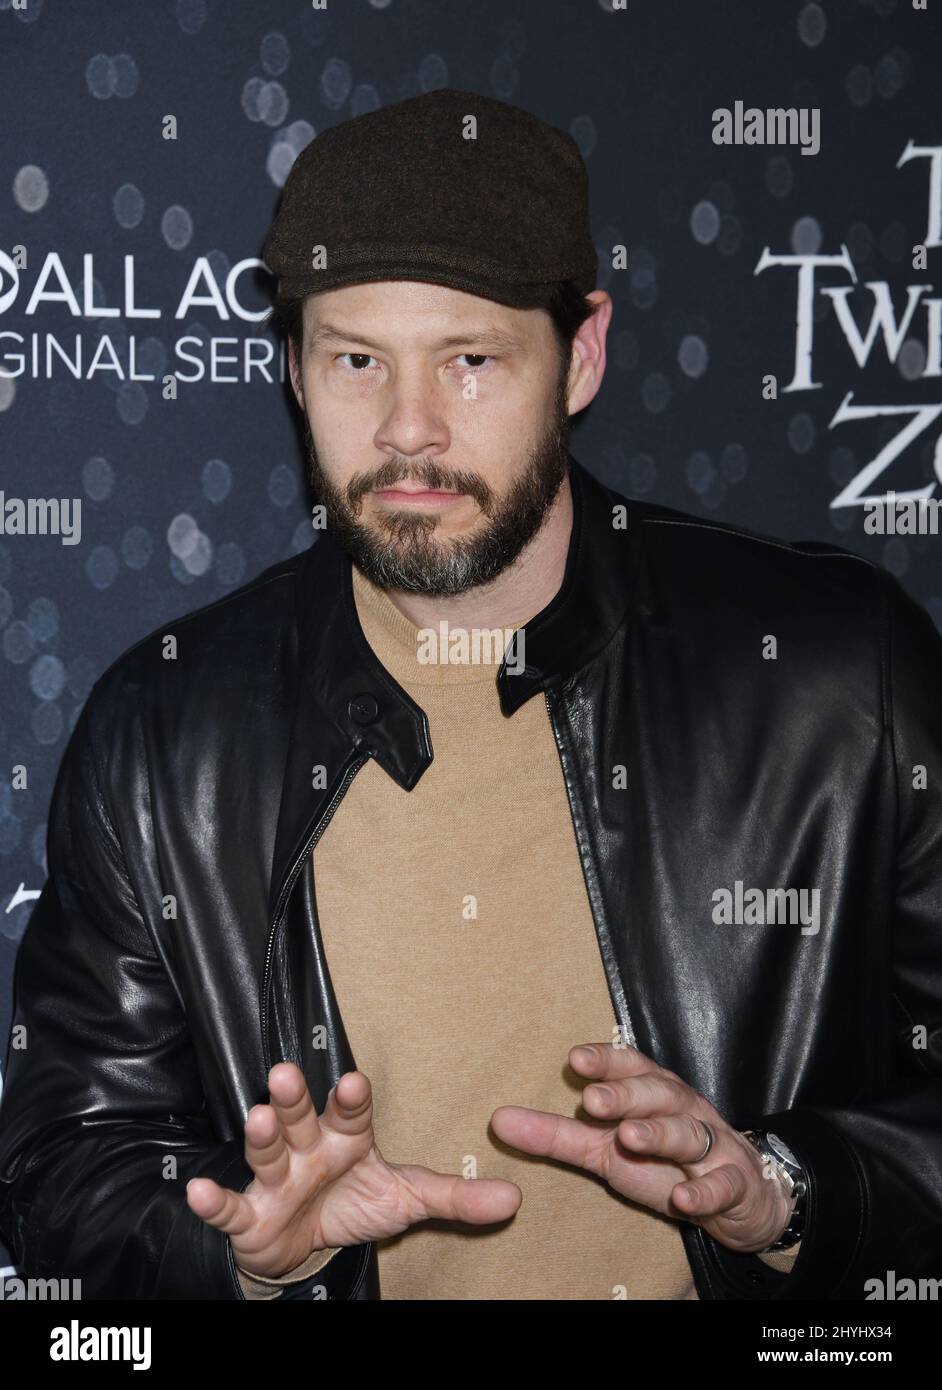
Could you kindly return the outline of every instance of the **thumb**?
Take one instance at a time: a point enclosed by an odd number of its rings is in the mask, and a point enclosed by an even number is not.
[[[412,1199],[422,1210],[412,1218],[414,1222],[432,1217],[478,1224],[501,1221],[515,1214],[522,1202],[523,1193],[515,1183],[499,1179],[468,1179],[457,1175],[440,1173],[423,1165],[397,1164],[390,1166],[407,1188]]]

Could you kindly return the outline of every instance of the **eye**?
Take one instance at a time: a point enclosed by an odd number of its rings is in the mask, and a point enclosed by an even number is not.
[[[477,360],[470,364],[467,370],[477,370],[484,363],[493,359],[486,355],[467,353],[463,353],[458,356]]]
[[[364,374],[364,364],[376,360],[367,354],[361,354],[353,352],[349,352],[339,355],[338,361],[344,358],[351,358],[360,365],[351,365],[351,370],[355,373]]]

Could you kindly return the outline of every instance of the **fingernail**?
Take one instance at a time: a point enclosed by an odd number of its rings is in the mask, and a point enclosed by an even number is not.
[[[586,1065],[592,1064],[596,1061],[597,1055],[596,1049],[590,1046],[580,1046],[575,1049],[577,1060]]]
[[[598,1096],[605,1105],[610,1105],[614,1102],[615,1096],[614,1092],[611,1087],[604,1085],[598,1085],[595,1089]]]

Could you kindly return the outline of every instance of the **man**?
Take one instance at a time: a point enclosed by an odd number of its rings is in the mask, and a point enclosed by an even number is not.
[[[596,283],[584,168],[572,140],[521,110],[449,89],[368,114],[320,135],[296,161],[266,250],[291,336],[289,361],[325,533],[316,544],[226,598],[144,638],[101,676],[78,722],[53,794],[48,881],[19,951],[15,1027],[0,1118],[0,1229],[29,1273],[82,1276],[85,1296],[268,1298],[864,1298],[869,1279],[942,1274],[942,710],[942,639],[888,572],[834,546],[784,543],[625,498],[601,486],[567,451],[568,422],[600,389],[612,304]]]

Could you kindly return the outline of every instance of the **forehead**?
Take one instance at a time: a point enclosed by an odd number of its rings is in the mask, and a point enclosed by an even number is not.
[[[347,334],[360,331],[389,338],[435,340],[451,331],[489,333],[496,339],[505,336],[508,346],[523,345],[538,340],[549,327],[549,316],[541,309],[520,309],[446,286],[420,281],[377,281],[351,285],[309,296],[303,304],[305,335],[319,332],[324,339],[334,329]]]

